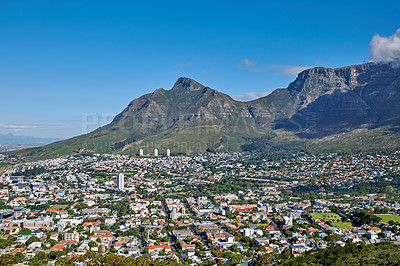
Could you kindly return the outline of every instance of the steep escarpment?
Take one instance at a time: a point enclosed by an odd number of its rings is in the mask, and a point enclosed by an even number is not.
[[[358,127],[374,128],[384,125],[397,126],[400,112],[400,70],[388,64],[369,64],[359,65],[335,69],[317,68],[306,70],[300,74],[296,80],[288,87],[291,97],[290,101],[293,107],[287,118],[277,120],[278,127],[290,130],[303,137],[314,138],[350,131]]]

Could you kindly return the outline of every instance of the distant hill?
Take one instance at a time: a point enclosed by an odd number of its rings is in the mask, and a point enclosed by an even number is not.
[[[8,134],[0,134],[0,145],[43,145],[51,143],[59,140],[60,139],[48,138],[42,138],[26,136],[18,136],[10,133]]]
[[[155,147],[163,154],[168,147],[173,153],[188,153],[210,151],[225,151],[258,150],[272,152],[280,150],[343,151],[357,151],[383,149],[395,149],[400,147],[400,69],[394,68],[389,64],[366,64],[358,65],[334,69],[318,67],[302,71],[293,83],[286,89],[278,89],[267,96],[248,102],[237,101],[225,94],[205,86],[189,78],[179,78],[171,90],[159,89],[132,101],[111,123],[88,134],[36,148],[25,150],[19,153],[24,156],[45,157],[53,157],[72,153],[78,149],[88,149],[94,152],[110,152],[130,154],[136,154],[141,147],[147,153],[151,153]]]

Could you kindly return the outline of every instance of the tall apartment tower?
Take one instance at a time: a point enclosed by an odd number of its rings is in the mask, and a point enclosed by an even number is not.
[[[154,149],[154,156],[158,156],[158,149]]]
[[[144,152],[143,154],[143,149],[140,149],[139,152],[139,156],[143,156]]]
[[[170,149],[167,149],[166,154],[168,156],[170,156]]]
[[[119,190],[123,190],[124,188],[124,175],[121,173],[120,172],[117,176],[117,187]]]

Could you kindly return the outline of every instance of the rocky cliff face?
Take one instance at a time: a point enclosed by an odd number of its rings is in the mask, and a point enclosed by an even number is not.
[[[294,107],[287,117],[278,121],[279,127],[295,131],[302,137],[319,137],[348,131],[360,127],[375,127],[385,125],[397,125],[400,113],[400,69],[394,68],[389,64],[377,64],[369,63],[365,64],[335,69],[321,68],[315,68],[303,71],[294,82],[289,85],[288,89],[291,95],[291,102]]]

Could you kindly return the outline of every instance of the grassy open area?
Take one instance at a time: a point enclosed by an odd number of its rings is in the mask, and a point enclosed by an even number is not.
[[[375,215],[381,218],[382,219],[381,222],[387,223],[391,220],[395,222],[400,222],[400,217],[399,215],[383,214],[377,214],[379,215]]]
[[[267,226],[269,226],[269,224],[265,223],[261,223],[257,224],[258,228],[263,228]]]
[[[313,219],[328,220],[341,220],[341,218],[338,214],[332,213],[310,213],[310,215]]]
[[[4,173],[7,170],[12,169],[12,168],[15,163],[11,163],[7,161],[0,161],[0,175]]]
[[[59,204],[61,205],[53,205],[49,208],[53,209],[64,210],[69,206],[67,205],[65,205]]]
[[[332,222],[331,224],[335,227],[341,229],[346,229],[355,227],[351,224],[352,223],[347,222]]]
[[[96,181],[100,182],[115,181],[116,181],[116,180],[115,176],[113,179],[113,176],[103,176],[105,177],[99,176],[95,176],[91,178],[98,180]]]

